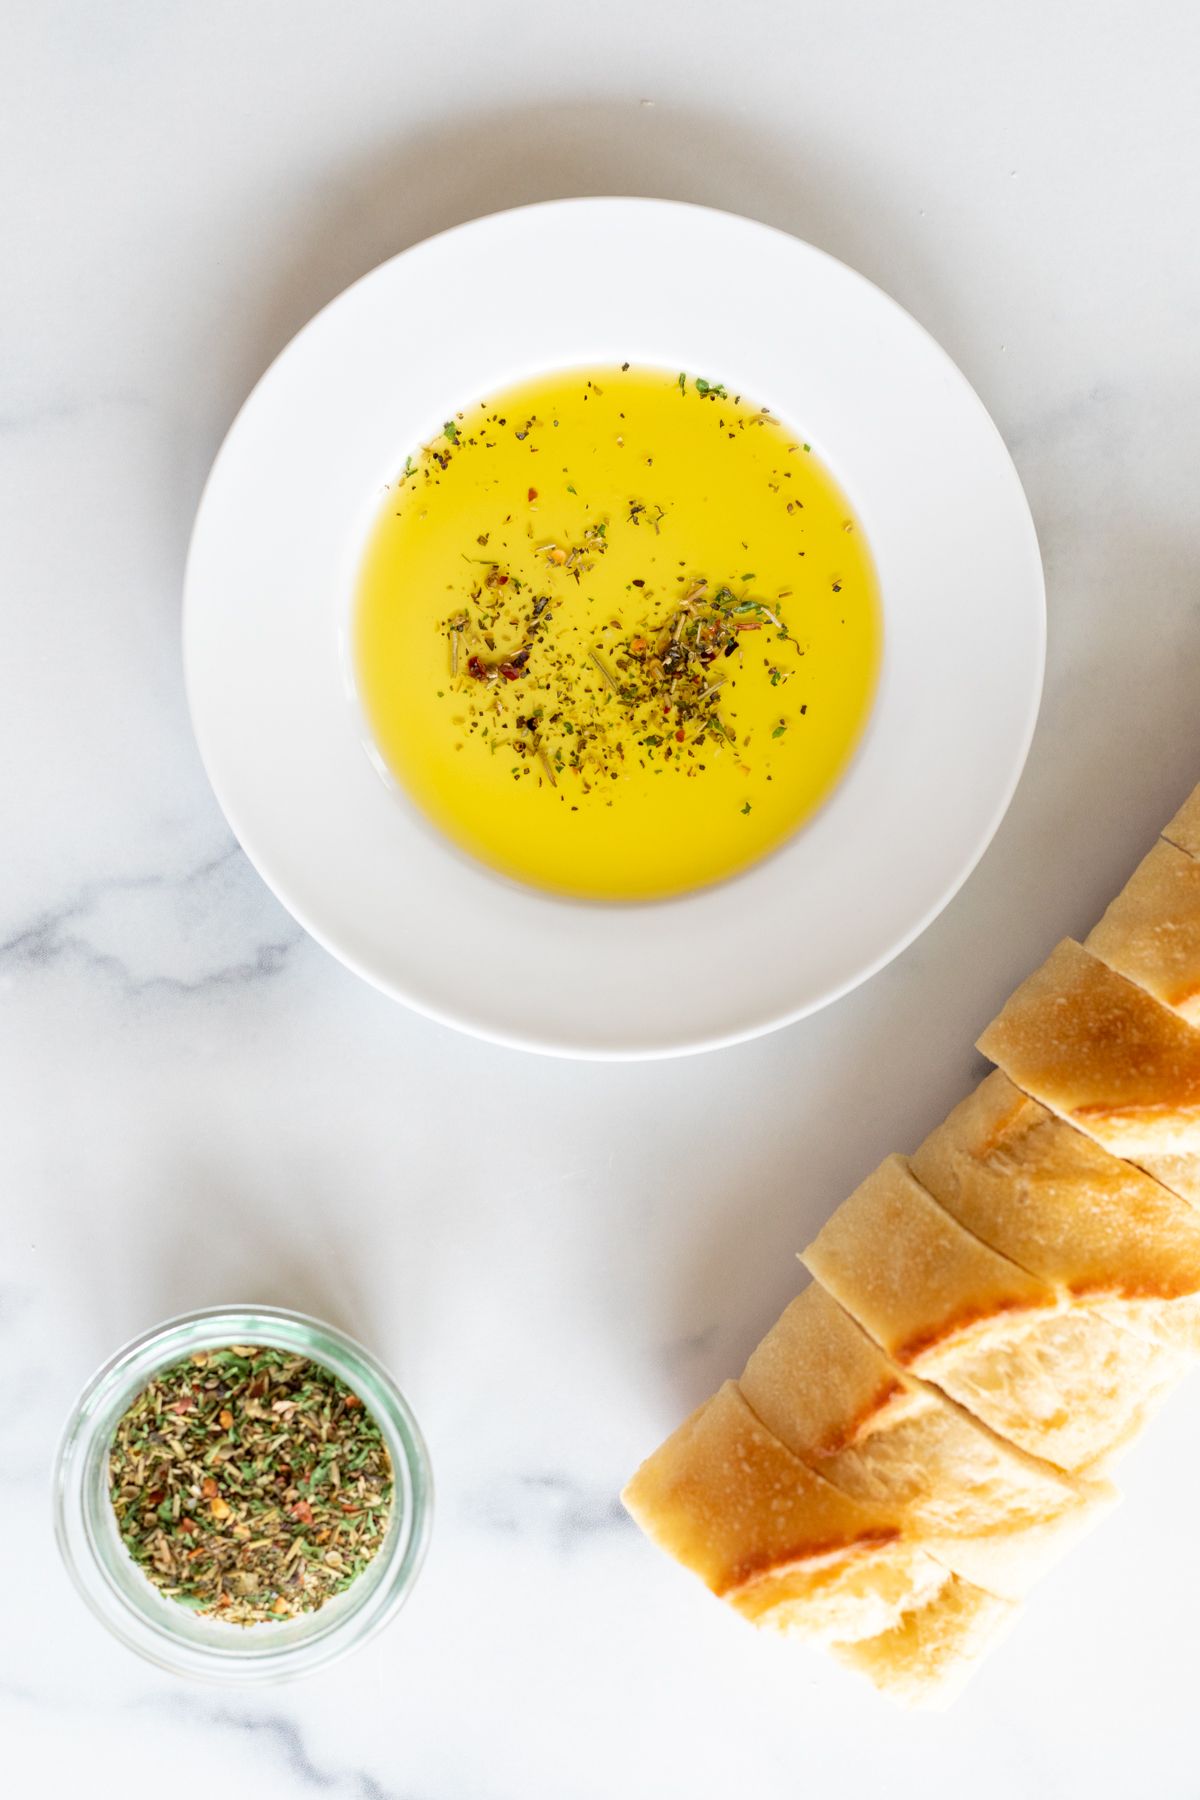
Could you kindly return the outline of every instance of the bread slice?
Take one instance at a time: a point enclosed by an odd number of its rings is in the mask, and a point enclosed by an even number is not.
[[[813,1282],[790,1305],[748,1360],[739,1385],[753,1412],[786,1447],[851,1497],[883,1507],[951,1571],[1008,1598],[1020,1598],[1112,1503],[1112,1489],[1071,1478],[999,1438],[935,1388],[900,1371],[822,1286]]]
[[[1060,943],[1045,964],[1018,989],[979,1040],[978,1047],[1027,1093],[1118,1155],[1130,1159],[1194,1204],[1200,1205],[1200,1033],[1134,983],[1069,939]]]
[[[850,1641],[883,1633],[947,1584],[950,1574],[901,1531],[885,1509],[855,1501],[824,1480],[776,1440],[748,1407],[734,1382],[727,1382],[646,1460],[623,1492],[624,1503],[643,1531],[745,1616],[816,1642]]]
[[[1084,947],[1114,970],[1132,980],[1193,1025],[1200,1025],[1200,861],[1164,838],[1159,839],[1085,941]]]
[[[900,1621],[884,1634],[852,1644],[832,1644],[833,1656],[869,1679],[877,1688],[902,1705],[932,1711],[943,1710],[956,1700],[984,1657],[1005,1636],[1020,1614],[1020,1605],[997,1597],[964,1580],[954,1579],[924,1605],[904,1614]]]
[[[889,1157],[836,1212],[801,1258],[812,1273],[897,1364],[931,1381],[1009,1442],[1070,1472],[1091,1468],[1124,1446],[1178,1375],[1178,1357],[1086,1307],[1062,1308],[1054,1289],[978,1239],[940,1206],[913,1177],[903,1157]]]
[[[995,1071],[928,1136],[909,1161],[912,1173],[946,1210],[975,1235],[1053,1287],[1064,1301],[1098,1303],[1116,1322],[1192,1350],[1200,1348],[1200,1214],[1141,1170],[1118,1158],[1023,1093],[1000,1071]]]
[[[1162,836],[1190,855],[1200,858],[1200,785],[1191,794],[1163,831]]]

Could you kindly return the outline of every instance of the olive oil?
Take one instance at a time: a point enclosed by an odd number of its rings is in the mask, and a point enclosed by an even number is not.
[[[869,547],[840,490],[806,444],[757,403],[702,378],[627,365],[547,374],[456,414],[391,484],[364,556],[354,619],[354,668],[365,716],[383,761],[404,790],[457,843],[502,873],[548,890],[599,899],[637,900],[678,893],[734,874],[778,846],[822,803],[847,765],[870,709],[881,654],[881,621]]]

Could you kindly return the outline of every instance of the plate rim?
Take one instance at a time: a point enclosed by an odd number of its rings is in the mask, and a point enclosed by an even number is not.
[[[264,884],[301,928],[334,959],[380,993],[433,1022],[505,1049],[571,1061],[613,1063],[671,1060],[751,1042],[819,1012],[855,990],[904,953],[952,903],[981,862],[1007,814],[1026,767],[1044,696],[1048,630],[1044,564],[1028,497],[1005,438],[972,383],[934,335],[885,289],[823,248],[751,215],[690,201],[645,196],[604,194],[542,200],[475,215],[414,241],[361,274],[320,307],[280,349],[256,379],[227,426],[200,493],[185,559],[182,610],[182,660],[188,713],[201,762],[213,794],[242,851]],[[422,248],[513,217],[587,208],[659,210],[732,220],[801,248],[866,290],[923,339],[969,401],[1007,463],[1027,531],[1032,599],[1036,598],[1029,644],[1033,667],[1000,796],[962,859],[956,875],[910,924],[855,973],[751,1023],[706,1034],[661,1035],[638,1044],[602,1045],[540,1037],[534,1030],[509,1029],[414,994],[337,939],[267,866],[270,860],[245,830],[237,800],[216,772],[201,719],[193,642],[197,612],[195,565],[205,515],[242,420],[280,364],[359,288]],[[668,907],[693,897],[685,894],[654,903]],[[581,904],[568,896],[562,903],[576,909]]]

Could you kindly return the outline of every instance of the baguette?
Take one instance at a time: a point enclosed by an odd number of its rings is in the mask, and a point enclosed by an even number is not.
[[[809,1270],[900,1366],[933,1382],[1003,1438],[1067,1471],[1093,1470],[1129,1441],[1181,1372],[1181,1355],[1086,1308],[1062,1308],[1054,1289],[978,1239],[939,1205],[913,1177],[903,1157],[889,1157],[840,1207],[801,1258]]]
[[[944,1208],[975,1235],[1054,1288],[1065,1304],[1092,1303],[1120,1324],[1192,1350],[1200,1347],[1200,1214],[1147,1175],[1066,1124],[995,1071],[927,1137],[909,1161],[913,1174]]]
[[[1131,981],[1069,939],[1060,943],[1045,964],[1018,989],[977,1043],[980,1050],[1005,1071],[1017,1086],[1113,1152],[1134,1162],[1193,1204],[1200,1205],[1200,1033]]]
[[[738,1385],[754,1413],[785,1446],[850,1497],[882,1506],[952,1572],[1007,1598],[1016,1599],[1092,1525],[1114,1500],[1108,1485],[1081,1482],[1014,1448],[932,1387],[900,1371],[820,1284],[812,1283],[789,1306],[749,1359]]]
[[[645,1532],[746,1617],[816,1642],[850,1641],[883,1633],[947,1585],[950,1573],[904,1534],[886,1510],[854,1500],[823,1479],[774,1438],[748,1407],[734,1382],[728,1382],[643,1463],[624,1491],[623,1502]]]
[[[1084,947],[1115,971],[1127,977],[1194,1026],[1200,1025],[1200,862],[1166,838],[1160,838],[1084,942]]]
[[[982,1660],[1010,1630],[1020,1613],[1019,1604],[999,1598],[965,1580],[954,1579],[922,1606],[909,1611],[887,1632],[855,1643],[831,1645],[833,1656],[868,1678],[878,1689],[906,1707],[942,1711],[956,1700]]]
[[[946,1704],[1013,1619],[1031,1580],[1110,1503],[1113,1491],[1095,1474],[1133,1435],[1200,1346],[1200,996],[1200,788],[1196,789],[1082,946],[1067,939],[1012,997],[978,1043],[999,1068],[907,1160],[891,1156],[846,1200],[802,1256],[814,1279],[750,1357],[739,1383],[728,1382],[644,1463],[625,1491],[625,1503],[647,1533],[749,1619],[822,1644],[893,1697],[914,1705]]]

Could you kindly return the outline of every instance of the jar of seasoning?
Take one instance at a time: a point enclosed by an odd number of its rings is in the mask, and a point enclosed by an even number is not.
[[[430,1535],[432,1487],[427,1451],[412,1413],[387,1371],[365,1348],[335,1328],[298,1313],[272,1307],[230,1306],[173,1318],[125,1346],[88,1382],[68,1421],[55,1466],[54,1497],[57,1540],[68,1570],[89,1607],[124,1644],[156,1664],[181,1675],[245,1683],[283,1679],[315,1671],[371,1638],[393,1617],[415,1583]],[[228,1531],[246,1540],[244,1549],[213,1536],[219,1560],[252,1571],[194,1591],[177,1578],[194,1542],[201,1572],[212,1567],[204,1536]],[[195,1409],[204,1409],[203,1471],[188,1465],[148,1495],[136,1488],[147,1457],[190,1456],[197,1437]],[[242,1596],[255,1585],[255,1565],[273,1555],[272,1582],[261,1618]],[[272,1468],[271,1458],[288,1461],[292,1438],[319,1443],[305,1471]],[[259,1551],[254,1539],[265,1513],[273,1540]],[[373,1487],[353,1467],[363,1466],[365,1444]],[[291,1553],[296,1564],[281,1571],[278,1559]],[[150,1501],[161,1505],[161,1534]]]

